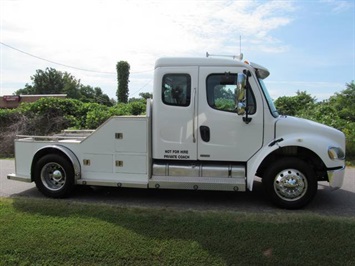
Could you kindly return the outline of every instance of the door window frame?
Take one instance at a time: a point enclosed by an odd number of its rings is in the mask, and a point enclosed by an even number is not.
[[[190,106],[191,102],[191,75],[186,73],[168,73],[163,76],[162,81],[162,92],[161,96],[162,98],[162,102],[166,105],[181,107],[186,107]],[[184,84],[178,84],[179,82],[178,81],[176,85],[175,83],[173,88],[168,88],[164,85],[168,85],[167,78],[173,79],[177,77],[180,77],[178,78],[185,77],[186,79],[186,83]],[[167,99],[169,99],[170,98],[169,102]],[[173,101],[175,100],[176,102]]]
[[[232,110],[217,108],[216,105],[216,101],[217,99],[221,99],[223,100],[224,98],[215,98],[215,90],[218,85],[221,86],[236,86],[236,90],[237,88],[237,78],[238,74],[236,73],[229,73],[229,76],[235,76],[235,84],[229,85],[224,85],[216,83],[213,87],[211,92],[211,84],[209,84],[209,79],[214,76],[218,76],[222,77],[227,73],[210,73],[206,78],[206,93],[207,99],[206,99],[209,106],[214,109],[219,111],[226,112],[234,113],[238,114],[237,109],[237,107]],[[249,96],[248,101],[249,105],[249,109],[248,114],[251,115],[255,114],[257,110],[256,101],[255,96],[251,88],[245,88],[249,90],[248,94]],[[234,100],[233,105],[234,103],[234,107],[236,107],[236,101],[237,96],[235,91],[233,95],[233,99],[231,99],[225,98],[225,100],[230,100],[230,101]],[[230,103],[224,102],[228,106],[232,104]],[[244,114],[240,114],[238,115],[242,115]]]

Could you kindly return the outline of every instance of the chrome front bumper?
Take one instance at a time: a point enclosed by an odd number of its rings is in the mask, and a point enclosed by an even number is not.
[[[331,188],[334,190],[341,188],[341,187],[343,184],[344,179],[345,175],[345,166],[340,169],[333,170],[329,170],[327,171],[329,183]]]

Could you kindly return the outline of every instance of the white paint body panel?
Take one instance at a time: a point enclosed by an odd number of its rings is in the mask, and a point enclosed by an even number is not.
[[[189,160],[197,160],[197,146],[194,137],[197,133],[196,127],[194,128],[195,123],[194,119],[195,110],[194,102],[196,102],[195,96],[192,92],[191,96],[190,105],[186,107],[172,106],[166,105],[161,100],[162,77],[167,73],[181,74],[189,74],[191,77],[191,87],[196,89],[198,84],[197,75],[198,77],[197,67],[189,67],[170,67],[158,68],[155,70],[154,89],[154,95],[157,95],[157,99],[153,101],[153,123],[152,128],[153,144],[153,158],[163,159],[180,160],[182,155]]]
[[[66,147],[74,153],[81,165],[81,170],[80,177],[77,181],[78,184],[90,183],[90,181],[107,183],[129,183],[138,184],[143,187],[147,187],[148,181],[150,174],[150,163],[151,159],[150,154],[151,149],[150,144],[150,117],[112,117],[85,139],[78,141],[74,139],[46,141],[37,141],[30,138],[16,140],[15,144],[16,150],[16,174],[30,179],[31,167],[32,161],[34,154],[43,147],[49,145]],[[116,139],[116,133],[122,134],[122,139]],[[123,165],[117,166],[115,161],[121,161]],[[84,160],[89,160],[91,164],[85,165]]]
[[[206,91],[206,78],[212,73],[222,74],[226,72],[235,73],[242,73],[245,67],[201,67],[199,74],[199,84],[198,103],[198,129],[202,126],[209,126],[211,138],[209,142],[202,141],[198,131],[198,155],[201,160],[246,162],[250,158],[262,147],[263,141],[263,104],[259,89],[253,77],[250,77],[251,85],[254,89],[257,109],[255,114],[248,116],[253,120],[247,125],[243,120],[243,115],[239,115],[235,113],[217,110],[208,105]],[[249,139],[254,141],[246,141]]]
[[[258,81],[253,67],[238,61],[226,59],[194,58],[163,58],[156,61],[154,79],[154,102],[147,101],[147,117],[112,117],[90,135],[85,137],[73,134],[72,138],[48,137],[32,137],[22,138],[15,141],[16,164],[16,173],[8,178],[24,181],[31,181],[31,166],[36,153],[52,147],[64,151],[75,165],[77,174],[76,184],[138,187],[145,188],[165,184],[167,188],[189,188],[198,186],[205,189],[226,190],[252,190],[255,174],[266,157],[282,147],[300,147],[308,149],[320,158],[327,170],[338,170],[344,166],[344,161],[329,159],[328,147],[339,147],[345,151],[345,135],[339,131],[310,121],[289,117],[275,117],[271,114],[266,98]],[[241,73],[245,68],[251,72],[249,81],[255,97],[256,112],[250,115],[251,122],[247,125],[237,113],[214,110],[207,102],[206,79],[210,74],[233,73]],[[164,104],[162,100],[162,79],[165,74],[188,74],[191,78],[191,93],[190,104],[184,107]],[[207,126],[210,131],[210,141],[203,141],[200,132],[200,126]],[[236,167],[242,174],[234,179],[229,167]],[[167,170],[178,172],[183,169],[184,176],[174,176],[166,174]],[[156,164],[159,175],[152,176],[153,160]],[[265,68],[256,65],[266,78],[269,73]],[[283,138],[280,142],[269,146],[274,140]],[[218,175],[219,171],[223,176],[222,180]],[[170,167],[166,167],[166,163],[170,163]]]

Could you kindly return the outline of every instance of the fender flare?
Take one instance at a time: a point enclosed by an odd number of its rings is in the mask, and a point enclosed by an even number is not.
[[[74,176],[75,181],[80,178],[81,174],[81,166],[78,158],[77,157],[71,150],[64,146],[60,145],[47,145],[43,147],[42,147],[36,151],[33,157],[32,163],[31,166],[31,179],[33,179],[32,176],[33,170],[35,165],[38,160],[38,159],[47,154],[54,153],[65,155],[70,161],[72,164],[74,169],[75,177]]]
[[[297,147],[309,150],[315,156],[317,156],[320,161],[322,161],[325,166],[329,168],[339,166],[339,162],[333,161],[329,158],[327,151],[329,146],[331,146],[332,142],[330,139],[319,136],[315,139],[307,136],[304,138],[300,138],[296,136],[294,137],[290,138],[283,137],[285,140],[275,143],[271,142],[267,145],[262,148],[258,153],[247,162],[247,188],[251,191],[253,187],[253,183],[255,178],[255,174],[259,167],[268,156],[275,151],[279,149],[290,147]]]
[[[281,147],[277,146],[279,145],[275,145],[271,147],[267,145],[268,146],[265,146],[254,156],[247,162],[247,187],[249,191],[252,191],[256,172],[259,167],[266,157],[270,154]]]

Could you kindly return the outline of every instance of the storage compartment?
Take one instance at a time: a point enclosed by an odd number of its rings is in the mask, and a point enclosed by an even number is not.
[[[135,155],[121,154],[115,156],[115,172],[118,173],[125,173],[142,174],[146,174],[147,172],[147,157],[144,155]]]
[[[136,119],[132,121],[122,119],[117,121],[115,128],[115,134],[111,137],[115,137],[115,151],[119,153],[147,153],[147,138],[148,134],[147,129],[147,120],[140,120]]]
[[[85,172],[107,173],[112,173],[113,171],[113,167],[112,163],[113,159],[113,155],[97,154],[84,154],[83,157],[83,161],[81,162],[84,173]]]

